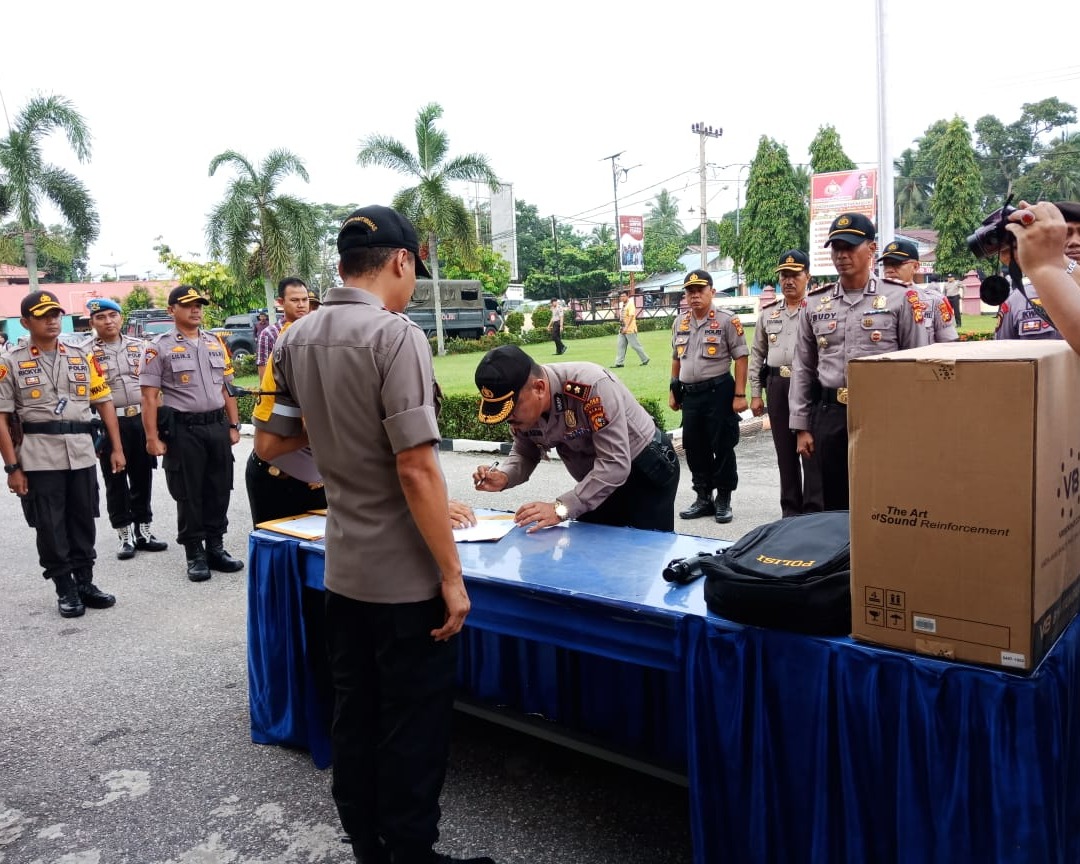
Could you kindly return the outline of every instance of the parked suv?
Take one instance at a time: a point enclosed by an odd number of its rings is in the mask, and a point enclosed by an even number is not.
[[[266,314],[266,310],[254,310],[243,314],[228,316],[222,326],[217,328],[212,328],[209,332],[216,334],[221,338],[234,359],[256,353],[257,341],[255,335],[255,328],[259,314]]]
[[[140,309],[133,310],[127,314],[124,324],[123,333],[135,338],[146,339],[168,331],[173,328],[173,320],[164,309]]]

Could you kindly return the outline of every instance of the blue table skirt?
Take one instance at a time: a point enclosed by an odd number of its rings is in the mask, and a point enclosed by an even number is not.
[[[709,548],[707,541],[577,524],[535,536],[513,532],[497,544],[461,548],[473,610],[462,638],[461,685],[476,700],[542,716],[689,774],[694,862],[822,862],[904,862],[1029,862],[1080,863],[1080,622],[1074,620],[1034,673],[1024,676],[882,649],[844,639],[816,638],[737,625],[706,613],[700,584],[672,589],[657,576],[666,559]],[[253,740],[310,747],[316,765],[330,762],[323,718],[316,716],[298,609],[300,585],[322,588],[322,546],[255,531],[249,547],[249,656]]]
[[[689,761],[695,860],[753,862],[911,862],[1029,862],[1071,864],[1080,861],[1080,623],[1075,620],[1039,668],[1028,677],[874,648],[848,639],[811,638],[748,627],[732,629],[716,620],[696,622],[686,630],[691,731]]]

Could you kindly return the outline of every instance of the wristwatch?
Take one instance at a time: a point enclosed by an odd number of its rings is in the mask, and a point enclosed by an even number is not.
[[[554,503],[554,510],[557,517],[561,520],[566,520],[568,517],[568,508],[561,500],[557,499]]]
[[[4,464],[4,470],[7,475],[10,475],[18,471],[22,470],[22,466],[19,462],[15,462],[10,464]]]
[[[242,427],[240,423],[234,423],[229,425],[230,428],[240,432]]]

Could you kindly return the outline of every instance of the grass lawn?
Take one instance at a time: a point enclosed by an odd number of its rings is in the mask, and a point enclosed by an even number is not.
[[[635,351],[628,349],[624,368],[613,371],[638,398],[655,398],[666,407],[671,368],[670,331],[639,332],[639,340],[650,358],[648,367],[641,366]],[[566,341],[568,352],[559,358],[555,357],[553,343],[522,346],[538,363],[590,361],[609,368],[614,363],[617,336],[606,336],[598,338]],[[470,353],[434,358],[435,375],[445,394],[475,394],[474,373],[482,353]],[[964,315],[963,331],[992,332],[997,321],[994,315]],[[677,428],[680,424],[680,415],[665,408],[667,429]],[[256,387],[255,375],[237,379],[238,386]],[[745,333],[748,345],[753,340],[754,326],[746,326]]]

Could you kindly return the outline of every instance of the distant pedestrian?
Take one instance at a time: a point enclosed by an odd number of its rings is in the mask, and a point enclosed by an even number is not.
[[[628,344],[637,354],[642,366],[648,365],[650,359],[639,342],[637,334],[638,330],[637,319],[638,308],[635,302],[629,299],[627,293],[620,293],[620,332],[618,336],[616,358],[614,364],[615,368],[623,368]]]
[[[550,301],[551,319],[547,328],[551,333],[556,349],[556,355],[560,355],[566,352],[567,348],[564,344],[562,340],[563,319],[565,314],[565,307],[561,299],[555,298]]]
[[[944,287],[944,293],[950,304],[954,315],[957,329],[962,325],[963,284],[950,273]]]

